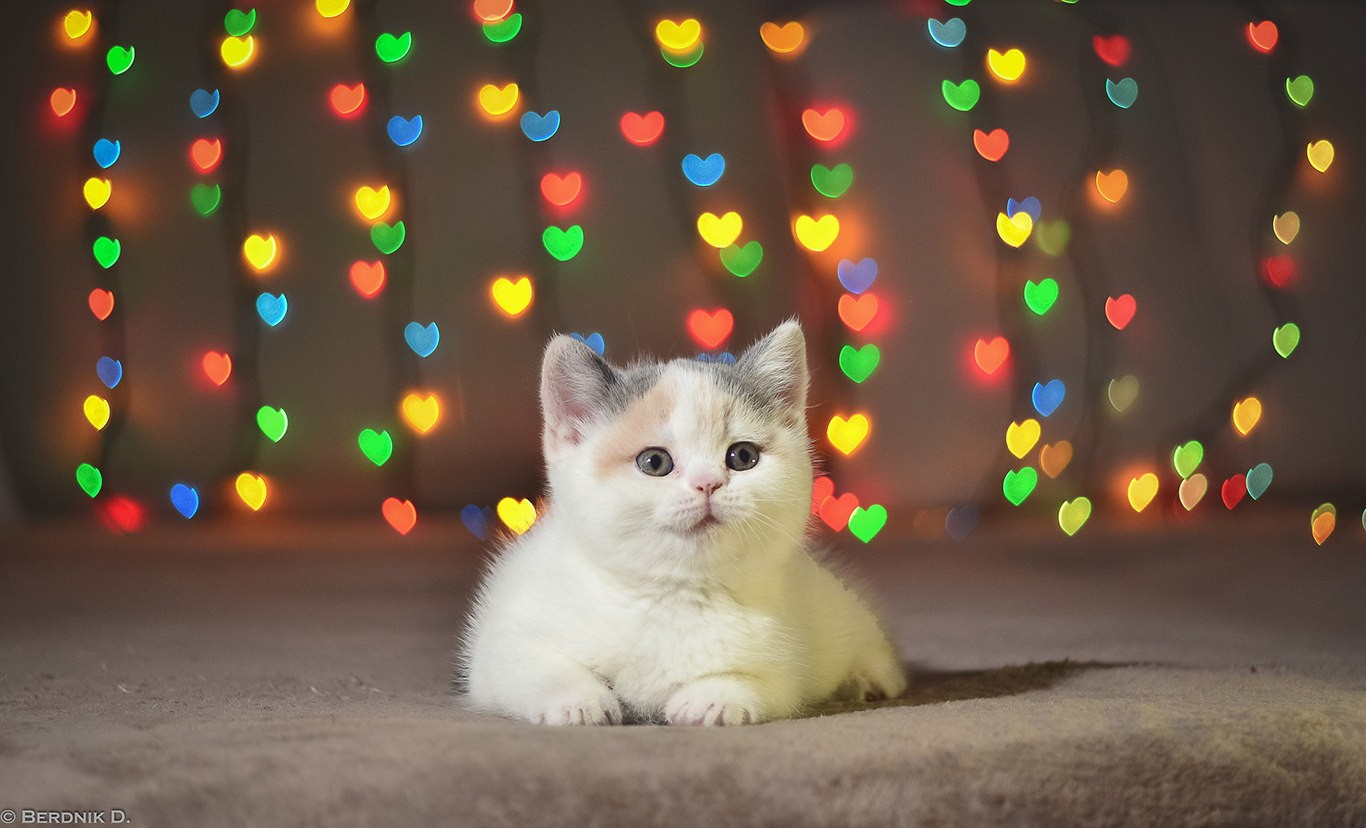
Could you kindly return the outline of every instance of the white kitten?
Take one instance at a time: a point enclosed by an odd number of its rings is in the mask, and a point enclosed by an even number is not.
[[[788,717],[824,699],[898,696],[907,686],[897,654],[866,604],[809,554],[804,539],[813,481],[805,414],[808,378],[803,334],[795,322],[784,323],[730,365],[687,360],[614,368],[574,338],[558,336],[546,348],[542,369],[543,440],[550,486],[548,508],[531,530],[508,544],[486,573],[465,629],[457,682],[464,684],[468,706],[545,724],[620,724],[625,716],[678,724],[735,725]]]

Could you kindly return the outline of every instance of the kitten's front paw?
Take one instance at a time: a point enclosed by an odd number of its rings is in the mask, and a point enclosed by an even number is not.
[[[742,680],[726,677],[709,677],[687,684],[675,693],[664,706],[669,725],[687,725],[718,726],[752,724],[760,722],[760,697],[756,690],[748,683]]]
[[[553,699],[533,709],[528,717],[534,723],[557,726],[572,725],[613,725],[622,723],[623,717],[620,703],[614,695],[604,689],[597,696],[568,695]]]

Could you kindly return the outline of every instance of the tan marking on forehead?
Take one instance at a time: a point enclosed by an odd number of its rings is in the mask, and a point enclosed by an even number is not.
[[[666,376],[654,385],[646,394],[630,403],[625,411],[606,427],[606,432],[594,451],[594,470],[599,477],[615,470],[629,467],[629,463],[639,451],[653,444],[646,442],[663,429],[673,411],[678,397],[676,385]]]

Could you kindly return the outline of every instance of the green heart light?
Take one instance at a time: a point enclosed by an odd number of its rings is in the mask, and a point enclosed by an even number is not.
[[[944,99],[952,108],[965,112],[972,110],[980,99],[980,86],[977,81],[969,78],[956,85],[947,79],[942,81],[941,88]]]
[[[857,506],[850,515],[847,526],[851,533],[864,543],[870,542],[883,528],[887,522],[888,514],[884,506],[877,504],[872,504],[866,508]]]
[[[721,249],[719,253],[720,259],[727,270],[737,277],[743,278],[753,273],[762,261],[764,251],[759,242],[752,240],[741,246],[733,244]]]
[[[1046,278],[1037,283],[1032,280],[1027,281],[1023,290],[1024,301],[1029,310],[1039,316],[1044,316],[1053,307],[1059,296],[1059,286],[1054,278]]]
[[[218,208],[221,202],[221,187],[217,184],[196,183],[190,190],[190,201],[196,212],[205,217],[212,215]]]
[[[1314,82],[1308,75],[1301,75],[1293,79],[1287,78],[1285,83],[1286,93],[1290,101],[1301,107],[1307,106],[1314,96]]]
[[[868,344],[856,349],[849,345],[844,345],[841,349],[838,360],[841,369],[847,377],[856,383],[862,383],[871,376],[880,363],[880,350],[875,344]]]
[[[406,238],[406,227],[403,221],[399,220],[392,225],[382,222],[374,224],[371,228],[371,239],[376,248],[381,252],[387,255],[394,253],[402,246]]]
[[[1007,472],[1004,478],[1002,487],[1004,495],[1008,501],[1017,506],[1024,502],[1035,489],[1038,482],[1038,475],[1036,470],[1028,465],[1018,470],[1011,470]]]
[[[484,23],[482,27],[483,33],[487,40],[496,44],[506,43],[516,37],[522,28],[523,20],[521,13],[514,13],[495,23]]]
[[[412,44],[412,32],[404,32],[400,37],[386,32],[378,36],[375,43],[375,49],[378,56],[383,62],[392,64],[404,58],[409,54]]]
[[[113,46],[108,51],[106,57],[107,66],[114,75],[121,75],[131,67],[135,58],[135,47]]]
[[[543,244],[548,253],[554,258],[563,262],[571,259],[578,255],[584,245],[584,231],[580,225],[575,224],[566,229],[550,226],[543,231],[542,238]]]
[[[1200,442],[1192,440],[1183,445],[1178,446],[1174,451],[1172,461],[1174,468],[1182,479],[1190,477],[1200,465],[1204,456],[1204,448]]]
[[[359,448],[366,458],[377,466],[381,466],[389,460],[393,451],[393,444],[391,436],[387,430],[377,432],[369,427],[361,431],[358,436]]]
[[[818,163],[812,166],[810,175],[813,186],[821,195],[833,199],[838,198],[847,192],[853,181],[853,169],[848,163],[839,163],[832,168],[828,168]]]
[[[1272,338],[1275,351],[1283,358],[1288,358],[1297,348],[1302,334],[1297,324],[1293,323],[1286,323],[1274,329]]]
[[[79,486],[89,497],[94,498],[101,492],[103,480],[101,470],[88,463],[81,463],[76,470],[76,479]]]
[[[257,423],[263,434],[273,442],[280,442],[288,428],[288,420],[286,412],[282,409],[278,409],[263,405],[257,412]]]
[[[113,266],[121,256],[121,242],[117,239],[101,236],[95,240],[92,247],[94,258],[101,267],[107,269]]]
[[[672,53],[665,48],[661,48],[661,54],[665,61],[676,68],[688,68],[699,62],[703,54],[704,49],[702,40],[699,38],[694,49],[686,53],[676,54]]]
[[[245,12],[237,9],[232,9],[225,15],[224,26],[227,33],[234,37],[242,37],[251,32],[255,25],[257,18],[256,10],[252,8]]]

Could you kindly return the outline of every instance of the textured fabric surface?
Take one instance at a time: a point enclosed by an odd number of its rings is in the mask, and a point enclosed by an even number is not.
[[[1060,544],[1052,534],[978,532],[965,545],[906,541],[850,551],[848,568],[872,585],[913,674],[904,699],[753,727],[704,730],[646,727],[554,730],[461,712],[446,693],[453,639],[477,570],[477,551],[459,535],[431,531],[403,540],[363,527],[185,530],[118,539],[71,526],[9,531],[0,542],[0,808],[124,809],[136,825],[969,825],[1364,825],[1366,814],[1366,548],[1349,536],[1321,551],[1306,544],[1297,521],[1168,535],[1150,532]]]

